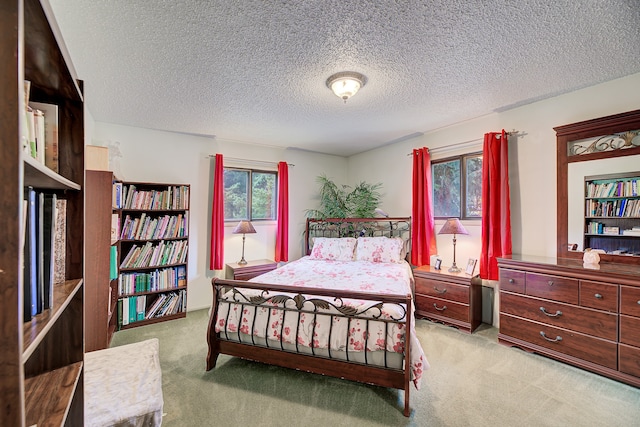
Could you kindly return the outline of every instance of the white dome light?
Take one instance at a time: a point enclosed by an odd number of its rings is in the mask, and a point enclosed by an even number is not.
[[[343,99],[345,103],[351,97],[357,93],[359,89],[366,84],[366,77],[360,73],[354,72],[340,72],[331,76],[327,79],[326,84],[335,94],[337,96]]]

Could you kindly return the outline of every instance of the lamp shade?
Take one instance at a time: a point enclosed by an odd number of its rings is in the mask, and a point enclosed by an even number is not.
[[[240,221],[233,231],[232,233],[235,234],[245,234],[256,233],[256,231],[250,221],[242,220],[244,221]]]
[[[445,223],[438,233],[439,234],[462,234],[467,235],[468,233],[458,218],[449,218]]]

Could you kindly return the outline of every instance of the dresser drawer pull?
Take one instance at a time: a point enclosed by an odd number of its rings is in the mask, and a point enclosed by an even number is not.
[[[555,314],[548,312],[544,307],[540,307],[540,311],[544,314],[550,317],[558,317],[562,315],[562,311],[558,310]]]
[[[447,306],[446,305],[441,308],[438,307],[436,303],[433,304],[433,305],[435,309],[439,311],[443,311],[447,309]]]
[[[637,304],[640,305],[640,300],[639,301],[638,299]]]
[[[508,280],[508,283],[512,284],[515,283],[515,280],[511,278]]]
[[[557,335],[555,339],[549,338],[546,335],[543,331],[540,331],[540,335],[546,340],[550,342],[558,342],[562,341],[562,337]]]
[[[553,286],[554,284],[555,283],[551,280],[549,280],[548,283],[549,286]]]
[[[603,297],[601,294],[597,293],[593,296],[597,299],[602,299]]]
[[[435,286],[434,285],[434,290],[438,293],[443,294],[447,292],[447,289],[441,290],[437,288],[439,287]]]

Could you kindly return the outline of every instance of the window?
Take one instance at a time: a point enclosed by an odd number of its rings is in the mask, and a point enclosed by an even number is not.
[[[277,218],[276,212],[277,194],[277,172],[234,168],[224,168],[224,198],[225,221],[231,221],[248,220],[252,221],[261,220],[273,220]]]
[[[482,153],[473,153],[432,162],[433,195],[434,213],[435,218],[447,218],[454,217],[466,219],[475,218],[480,218],[482,214]]]

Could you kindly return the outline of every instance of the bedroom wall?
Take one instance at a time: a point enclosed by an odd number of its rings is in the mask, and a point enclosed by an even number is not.
[[[284,161],[294,165],[289,170],[290,220],[289,239],[289,252],[290,260],[299,258],[303,253],[302,237],[305,221],[305,210],[317,207],[315,178],[323,173],[340,183],[346,183],[346,158],[296,150],[269,147],[199,136],[159,131],[111,124],[96,121],[92,126],[92,134],[87,140],[89,144],[110,147],[110,166],[120,180],[131,181],[191,184],[190,237],[188,276],[189,280],[188,311],[209,307],[212,297],[210,280],[214,275],[223,276],[223,271],[213,272],[209,270],[209,248],[211,192],[213,161],[209,156],[221,152],[225,157],[273,162]],[[252,260],[267,258],[273,259],[275,244],[275,221],[253,223],[258,233],[245,236],[245,259]],[[225,262],[236,262],[240,259],[242,250],[242,237],[231,233],[237,222],[225,224],[225,237],[224,254]],[[235,166],[256,167],[255,164],[233,162]]]

